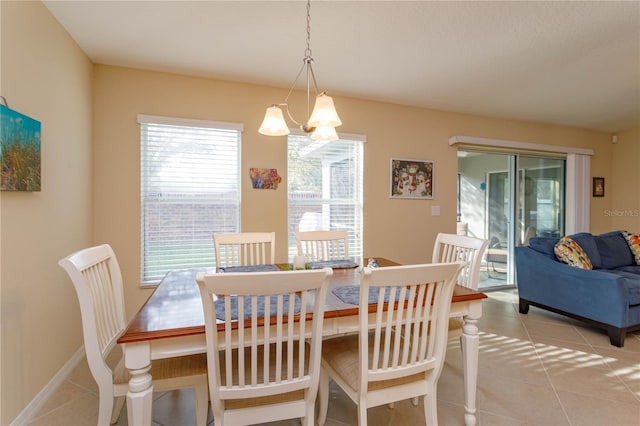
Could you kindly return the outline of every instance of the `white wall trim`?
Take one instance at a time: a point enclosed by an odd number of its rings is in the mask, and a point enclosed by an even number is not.
[[[34,417],[67,378],[76,367],[83,359],[85,355],[84,345],[82,345],[65,364],[33,399],[9,425],[16,426],[30,424]]]
[[[594,151],[590,149],[551,145],[528,142],[486,138],[467,136],[453,136],[449,138],[449,145],[461,144],[465,144],[516,149],[571,154],[594,155]]]

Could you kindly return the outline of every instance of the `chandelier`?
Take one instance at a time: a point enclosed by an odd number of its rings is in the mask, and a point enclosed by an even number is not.
[[[333,99],[324,92],[319,92],[312,65],[313,60],[310,47],[310,0],[307,0],[307,33],[305,55],[302,66],[291,87],[283,103],[274,104],[267,108],[263,122],[259,129],[259,133],[269,136],[281,136],[290,134],[289,129],[283,115],[283,108],[290,120],[306,133],[310,135],[311,139],[322,141],[334,141],[339,139],[335,127],[342,125],[334,106]],[[289,109],[288,100],[302,72],[306,70],[307,119],[306,123],[300,123],[293,118]],[[309,115],[311,98],[310,91],[311,82],[315,90],[316,96],[313,110]]]

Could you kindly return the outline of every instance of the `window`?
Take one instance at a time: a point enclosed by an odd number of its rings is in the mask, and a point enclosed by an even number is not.
[[[349,255],[359,262],[362,255],[363,172],[363,136],[352,135],[333,142],[314,141],[304,135],[291,133],[288,137],[288,252],[290,260],[297,253],[295,231],[328,230],[349,230]]]
[[[194,267],[206,267],[216,263],[212,235],[218,232],[238,232],[240,228],[240,148],[242,124],[225,123],[139,115],[138,120],[141,126],[141,256],[142,260],[141,279],[143,283],[159,281],[169,270]]]

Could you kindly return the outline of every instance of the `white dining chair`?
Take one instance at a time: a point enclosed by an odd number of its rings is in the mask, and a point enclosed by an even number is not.
[[[98,425],[108,425],[116,422],[123,407],[128,390],[128,373],[124,366],[124,360],[121,356],[112,370],[107,359],[117,345],[117,340],[124,331],[126,326],[122,276],[115,254],[108,244],[83,249],[62,259],[58,263],[68,274],[75,288],[80,306],[84,340],[84,346],[90,371],[99,388],[99,402]],[[206,426],[208,408],[207,367],[205,354],[154,360],[150,373],[152,375],[154,391],[163,391],[193,387],[195,391],[195,405],[197,426]]]
[[[326,230],[322,231],[308,231],[295,233],[298,255],[304,255],[307,262],[320,261],[339,260],[349,258],[348,233],[346,230]]]
[[[426,424],[437,424],[436,386],[442,369],[447,343],[447,328],[453,290],[462,262],[451,263],[397,266],[378,268],[364,268],[361,278],[359,301],[359,334],[328,339],[323,343],[319,395],[320,408],[319,424],[323,425],[327,419],[329,379],[333,380],[358,406],[358,425],[367,425],[367,408],[401,400],[423,396]]]
[[[275,232],[241,232],[237,233],[215,234],[213,236],[215,249],[216,265],[217,268],[224,267],[271,264],[275,264]]]
[[[323,319],[326,294],[332,272],[330,268],[319,270],[211,274],[199,273],[196,279],[201,293],[205,318],[206,343],[209,368],[208,378],[212,409],[216,425],[246,425],[301,417],[303,425],[314,425],[314,413],[319,377]]]
[[[480,267],[488,245],[488,240],[468,236],[443,233],[439,233],[436,238],[433,250],[432,263],[437,263],[461,261],[465,263],[457,279],[457,284],[478,291]],[[450,318],[449,323],[449,339],[460,338],[462,332],[463,318]]]

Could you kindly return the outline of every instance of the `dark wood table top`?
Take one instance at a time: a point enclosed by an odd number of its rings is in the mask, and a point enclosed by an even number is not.
[[[158,339],[204,334],[205,330],[201,297],[195,278],[198,272],[206,271],[214,272],[216,268],[202,268],[172,271],[168,273],[132,320],[122,336],[118,339],[118,343],[130,343]],[[357,315],[359,309],[357,305],[347,304],[334,295],[331,290],[336,287],[351,285],[358,285],[360,281],[360,275],[358,267],[349,269],[334,269],[327,297],[327,303],[325,309],[325,319],[332,318]],[[451,303],[482,299],[487,298],[485,294],[456,285]],[[399,265],[387,259],[377,258],[380,267]]]

